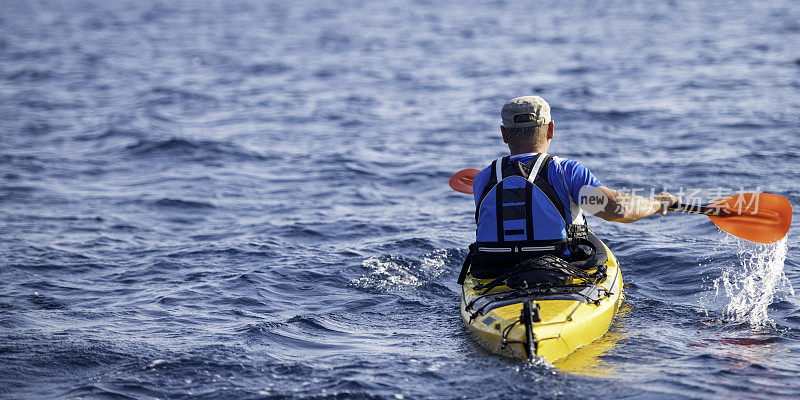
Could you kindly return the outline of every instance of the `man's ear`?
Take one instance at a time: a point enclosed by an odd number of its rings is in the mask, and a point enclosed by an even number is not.
[[[507,131],[505,127],[501,125],[500,128],[502,135],[502,136],[504,143],[508,143],[509,141],[508,131]]]
[[[554,121],[551,120],[548,127],[548,131],[547,138],[549,139],[553,139],[554,137]]]

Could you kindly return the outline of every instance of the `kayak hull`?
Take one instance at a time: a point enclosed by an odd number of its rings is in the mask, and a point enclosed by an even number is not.
[[[518,358],[527,361],[528,357],[525,346],[526,330],[520,319],[524,301],[531,298],[539,307],[540,322],[534,322],[532,330],[534,339],[533,349],[536,356],[544,358],[551,363],[568,355],[577,349],[602,337],[608,330],[623,299],[621,270],[615,257],[606,246],[608,257],[606,264],[606,277],[593,285],[590,296],[577,295],[573,296],[528,296],[515,303],[500,306],[492,309],[491,305],[481,310],[479,301],[487,297],[479,298],[483,291],[473,289],[477,284],[488,282],[487,279],[480,280],[468,275],[462,287],[461,312],[462,320],[474,338],[482,345],[493,352]],[[508,287],[500,286],[487,293],[500,295],[510,291]],[[504,331],[507,344],[503,345]]]

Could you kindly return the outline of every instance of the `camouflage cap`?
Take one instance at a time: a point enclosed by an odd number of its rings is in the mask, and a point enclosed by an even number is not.
[[[502,125],[507,128],[518,128],[536,126],[541,126],[547,124],[551,121],[550,108],[547,102],[542,98],[538,96],[525,96],[512,99],[506,102],[501,111]]]

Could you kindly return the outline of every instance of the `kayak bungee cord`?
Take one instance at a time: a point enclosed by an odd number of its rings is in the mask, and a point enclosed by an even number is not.
[[[517,289],[480,295],[471,301],[464,309],[474,311],[470,316],[470,321],[497,307],[492,307],[487,310],[488,307],[505,300],[519,300],[524,298],[530,300],[530,297],[538,295],[556,295],[560,294],[581,297],[581,300],[567,317],[564,321],[549,323],[547,325],[569,322],[571,317],[580,305],[592,303],[598,304],[602,299],[610,297],[616,280],[616,276],[612,281],[611,286],[607,289],[600,286],[600,282],[607,277],[604,271],[591,285],[582,285],[578,284],[568,285],[560,285],[555,287],[541,288]],[[548,289],[561,288],[575,288],[583,286],[584,290],[578,292],[574,292],[562,291],[564,292],[551,291]],[[476,302],[491,296],[495,297],[476,310],[473,308]],[[597,298],[591,298],[582,291],[591,292],[597,292]],[[603,297],[599,295],[601,289],[604,293]],[[619,269],[617,269],[617,274],[619,273]]]

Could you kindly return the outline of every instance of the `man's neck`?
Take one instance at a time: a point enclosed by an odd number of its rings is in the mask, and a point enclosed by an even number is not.
[[[547,152],[547,148],[542,146],[527,146],[523,147],[509,147],[512,156],[520,154],[533,153],[543,153]]]

